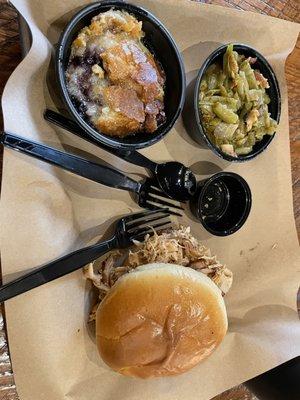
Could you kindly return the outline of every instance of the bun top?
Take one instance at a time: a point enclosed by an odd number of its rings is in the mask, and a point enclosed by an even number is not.
[[[174,375],[185,372],[210,355],[222,340],[227,330],[227,318],[225,306],[220,289],[205,275],[190,268],[171,264],[149,264],[137,268],[119,279],[101,303],[97,311],[96,324],[97,345],[104,362],[114,370],[124,375],[133,376],[144,378]]]

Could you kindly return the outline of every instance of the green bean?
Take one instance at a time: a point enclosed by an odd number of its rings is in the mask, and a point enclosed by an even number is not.
[[[265,126],[268,128],[272,127],[271,126],[270,114],[269,114],[267,106],[264,107],[264,112],[263,114]]]
[[[226,75],[221,71],[220,73],[219,71],[218,78],[218,84],[221,90],[221,85],[224,89],[224,86],[223,86],[226,79]]]
[[[202,118],[204,122],[208,122],[214,118],[214,112],[213,114],[211,106],[203,106],[205,105],[201,106],[201,110]]]
[[[199,96],[199,105],[200,103],[204,98],[205,96],[204,92],[200,91]]]
[[[266,134],[271,135],[273,135],[276,131],[277,127],[277,123],[274,119],[270,118],[270,128],[269,126],[266,130]]]
[[[255,77],[253,69],[251,67],[249,62],[245,60],[246,61],[243,61],[240,67],[241,71],[245,72],[246,78],[248,82],[250,90],[251,89],[258,89],[258,85]]]
[[[206,126],[206,127],[208,131],[208,132],[213,133],[217,125],[221,122],[220,119],[216,118],[214,118],[209,121],[209,122]]]
[[[245,138],[245,134],[239,129],[241,128],[238,128],[235,133],[234,138],[237,141]]]
[[[256,140],[258,141],[262,140],[263,136],[267,133],[266,132],[264,127],[258,127],[260,128],[256,128],[255,131],[254,130]]]
[[[226,97],[228,97],[228,94],[226,89],[224,85],[221,84],[220,87],[220,92],[221,96]]]
[[[231,139],[232,139],[233,136],[238,126],[237,124],[229,124],[222,122],[221,122],[217,124],[214,130],[214,134],[216,138]]]
[[[232,50],[233,46],[234,45],[229,45],[227,48],[227,49],[223,57],[223,71],[226,76],[229,75],[228,66],[228,55],[231,47]]]
[[[207,86],[208,86],[207,84],[207,80],[204,78],[203,78],[200,84],[200,91],[203,92],[207,90]]]
[[[238,106],[238,100],[234,98],[229,97],[217,96],[212,96],[209,98],[210,102],[210,103],[214,103],[219,102],[229,107],[234,110],[237,110]],[[204,100],[205,102],[205,99]]]
[[[214,74],[210,74],[212,75],[209,75],[208,80],[208,89],[211,90],[216,88],[218,83],[217,78],[218,77]]]
[[[251,101],[249,99],[250,96],[249,95],[249,85],[244,71],[239,71],[239,75],[241,78],[243,82],[244,92],[244,97],[247,102]]]
[[[237,59],[233,51],[229,51],[228,58],[228,68],[229,74],[233,79],[235,76],[238,72],[238,66]]]
[[[251,111],[252,107],[252,103],[250,102],[246,102],[244,105],[244,106],[247,111],[247,112]]]
[[[250,147],[240,147],[235,149],[236,154],[239,155],[245,155],[249,154],[252,150],[252,149],[251,145]]]
[[[243,138],[236,141],[236,142],[238,146],[239,147],[243,147],[243,145],[247,142],[247,138],[245,137]]]
[[[213,110],[216,115],[223,121],[229,124],[235,124],[237,123],[239,119],[238,115],[224,105],[223,106],[220,102],[216,102],[213,106]]]
[[[260,102],[262,103],[263,102],[262,99],[262,94],[261,90],[256,89],[253,89],[249,90],[249,101],[257,101],[261,100]]]
[[[236,109],[239,110],[240,109],[242,105],[242,101],[241,100],[238,96],[237,94],[237,98],[236,101],[237,99]]]
[[[269,98],[268,94],[265,93],[263,96],[264,103],[268,105],[270,102],[270,96]]]
[[[248,145],[250,147],[254,145],[256,141],[254,132],[252,131],[251,130],[248,134],[247,139],[247,147]]]
[[[241,76],[238,76],[236,79],[237,92],[239,96],[243,101],[245,97],[245,90],[244,81]]]
[[[205,94],[206,97],[213,96],[220,93],[220,89],[210,89],[212,90],[208,90]]]
[[[212,105],[203,103],[201,103],[201,108],[202,112],[208,112],[212,114],[213,115]]]

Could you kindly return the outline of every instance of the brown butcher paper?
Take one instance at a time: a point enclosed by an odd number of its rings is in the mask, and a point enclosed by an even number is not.
[[[7,328],[16,386],[21,400],[205,400],[300,354],[300,326],[296,309],[296,296],[299,283],[300,261],[298,244],[293,215],[288,116],[288,102],[284,71],[285,58],[293,49],[299,30],[298,25],[265,16],[182,0],[131,0],[136,4],[143,6],[152,12],[163,22],[173,35],[183,56],[188,83],[193,78],[206,57],[221,44],[232,42],[245,43],[255,48],[265,56],[272,65],[279,81],[282,98],[282,116],[276,136],[269,148],[254,160],[240,164],[225,162],[208,150],[202,149],[189,138],[180,118],[170,133],[159,143],[140,152],[156,161],[177,160],[192,168],[199,179],[221,170],[237,172],[246,179],[252,189],[253,205],[249,218],[241,230],[229,237],[213,237],[187,214],[177,222],[190,226],[193,234],[207,245],[234,273],[234,284],[225,299],[228,311],[229,329],[226,338],[212,356],[190,371],[180,376],[151,380],[139,380],[118,375],[104,365],[97,353],[93,329],[87,323],[90,301],[90,286],[83,278],[82,271],[78,271],[6,302]],[[42,264],[84,245],[96,241],[117,217],[139,208],[127,192],[108,188],[5,148],[1,200],[1,251],[4,282],[10,281],[17,273]],[[52,89],[49,64],[53,48],[64,25],[79,7],[89,4],[87,0],[11,0],[30,25],[33,41],[31,51],[12,75],[5,89],[2,100],[5,130],[44,143],[107,162],[128,173],[143,174],[145,170],[127,163],[64,131],[43,121],[43,112],[46,106],[54,107],[49,93]]]

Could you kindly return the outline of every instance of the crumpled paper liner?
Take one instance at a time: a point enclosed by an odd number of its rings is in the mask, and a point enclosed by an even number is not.
[[[282,97],[282,116],[276,137],[266,152],[254,160],[243,164],[231,164],[223,161],[209,151],[200,148],[189,138],[180,119],[164,140],[141,152],[157,161],[175,159],[193,168],[199,179],[223,169],[239,173],[249,182],[253,196],[253,207],[248,221],[240,231],[228,238],[213,237],[187,214],[179,223],[191,226],[193,234],[204,242],[234,273],[234,284],[226,298],[229,320],[229,331],[223,343],[211,357],[189,372],[177,377],[143,381],[120,376],[107,368],[97,354],[93,330],[87,323],[90,300],[89,284],[84,281],[81,270],[6,302],[6,311],[10,348],[17,389],[21,400],[109,400],[153,400],[204,400],[298,355],[300,328],[296,310],[296,295],[299,282],[299,250],[293,216],[289,139],[287,94],[284,73],[285,59],[293,48],[299,31],[298,25],[252,13],[240,12],[216,6],[198,4],[181,0],[143,0],[134,2],[147,8],[160,18],[175,37],[184,59],[188,83],[192,79],[206,57],[221,43],[234,42],[246,43],[258,49],[271,63],[279,80]],[[4,281],[9,281],[16,273],[49,261],[100,237],[115,218],[138,208],[128,193],[99,185],[5,148],[3,172],[1,210],[1,250]],[[26,19],[33,35],[33,44],[29,54],[12,75],[6,87],[2,100],[5,130],[80,154],[88,153],[92,159],[100,158],[126,172],[142,174],[144,170],[126,163],[84,141],[46,123],[42,115],[46,105],[53,107],[46,81],[52,48],[64,24],[77,8],[89,3],[85,0],[12,0],[14,4]]]

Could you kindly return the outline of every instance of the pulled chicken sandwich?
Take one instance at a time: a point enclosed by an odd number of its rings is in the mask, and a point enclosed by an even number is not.
[[[124,375],[144,378],[176,375],[185,372],[210,355],[221,342],[227,332],[227,315],[223,297],[230,289],[232,282],[232,272],[217,260],[216,256],[212,256],[209,249],[192,236],[189,228],[180,227],[179,229],[156,232],[151,236],[146,236],[143,242],[136,242],[127,253],[113,252],[97,267],[92,263],[85,267],[84,273],[86,278],[91,280],[98,291],[99,298],[90,315],[90,321],[96,320],[97,347],[104,362],[114,370]]]

